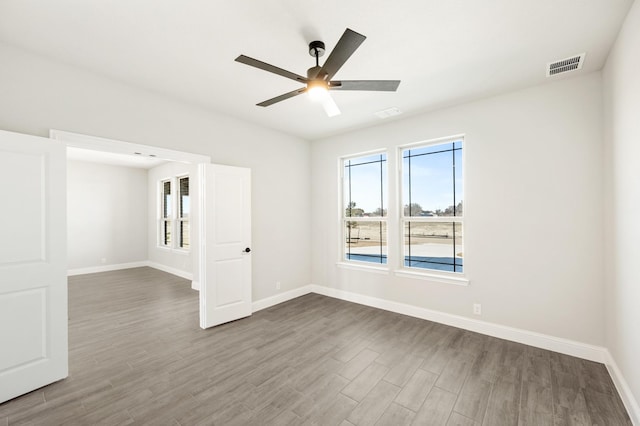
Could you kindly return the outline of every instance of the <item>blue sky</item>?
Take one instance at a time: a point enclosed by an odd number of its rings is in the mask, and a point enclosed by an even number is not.
[[[452,152],[435,152],[452,148],[449,144],[432,146],[411,150],[411,202],[420,204],[424,210],[444,209],[454,204],[452,193],[454,177],[452,170]],[[351,164],[362,163],[373,161],[378,161],[370,164],[363,164],[351,167],[351,199],[356,202],[356,207],[362,208],[367,212],[372,212],[380,206],[380,190],[382,184],[384,200],[384,208],[388,208],[388,182],[387,161],[383,161],[383,170],[382,183],[380,180],[380,154],[351,160]],[[456,174],[455,179],[456,185],[456,203],[463,200],[462,163],[462,150],[455,150]],[[408,158],[403,158],[403,204],[407,204],[409,198],[408,183]],[[348,175],[348,169],[345,167],[345,184],[344,193],[345,203],[349,200]],[[426,156],[416,154],[432,153]],[[456,148],[462,145],[458,142]],[[404,151],[403,157],[408,154]]]

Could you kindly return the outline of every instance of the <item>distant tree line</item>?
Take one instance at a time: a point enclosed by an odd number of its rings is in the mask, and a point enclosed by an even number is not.
[[[444,209],[436,209],[435,211],[423,210],[422,206],[418,203],[413,203],[404,205],[404,215],[413,217],[418,216],[455,216],[453,215],[460,216],[463,214],[463,201],[460,201],[455,207],[452,205]],[[361,217],[365,216],[365,210],[357,206],[355,201],[350,202],[345,210],[345,217]],[[375,216],[387,216],[387,209],[383,209],[379,207],[370,215]],[[358,225],[355,223],[350,223],[349,226],[354,227]]]
[[[420,204],[416,203],[408,204],[404,206],[404,216],[454,216],[454,212],[456,216],[461,216],[463,213],[463,201],[460,201],[455,207],[455,212],[454,210],[454,206],[452,205],[444,209],[437,209],[434,211],[424,211]]]

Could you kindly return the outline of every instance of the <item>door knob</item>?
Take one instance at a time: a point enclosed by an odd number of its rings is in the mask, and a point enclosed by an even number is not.
[[[244,249],[244,252],[248,253],[251,252],[251,249],[248,247]]]

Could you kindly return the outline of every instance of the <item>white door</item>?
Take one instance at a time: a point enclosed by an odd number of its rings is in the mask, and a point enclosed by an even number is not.
[[[207,328],[252,315],[251,252],[251,176],[250,169],[212,164],[200,164],[199,168],[203,194],[202,214],[200,277],[200,327]]]
[[[66,247],[66,149],[63,143],[43,138],[8,132],[0,130],[0,179],[2,204],[0,210],[0,403],[66,377],[68,373]]]

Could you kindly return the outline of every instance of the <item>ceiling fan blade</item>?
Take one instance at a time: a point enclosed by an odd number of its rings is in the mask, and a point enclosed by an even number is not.
[[[347,28],[330,54],[317,75],[322,77],[326,80],[330,80],[362,43],[367,37]]]
[[[323,99],[322,105],[328,117],[331,117],[336,116],[341,114],[341,112],[332,97],[328,94],[327,95],[324,100]]]
[[[265,107],[290,98],[301,94],[307,91],[307,90],[306,86],[305,88],[301,88],[281,95],[262,102],[257,104],[257,106],[260,106]]]
[[[372,91],[396,91],[400,83],[400,80],[342,80],[340,81],[331,81],[329,84],[329,90],[349,90]]]
[[[304,77],[294,73],[277,67],[269,64],[250,57],[243,55],[239,55],[235,60],[235,61],[251,66],[285,77],[302,83],[307,83],[308,79]]]

